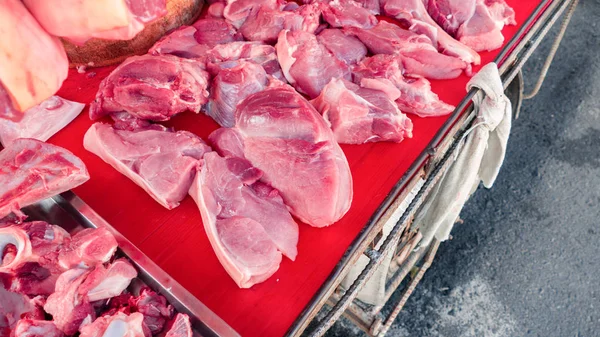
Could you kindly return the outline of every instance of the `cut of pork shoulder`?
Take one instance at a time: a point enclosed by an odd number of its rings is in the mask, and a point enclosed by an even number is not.
[[[267,86],[268,82],[267,75],[264,69],[260,65],[244,60],[239,60],[220,63],[218,72],[212,81],[209,102],[205,108],[207,114],[223,127],[233,127],[235,123],[235,110],[239,102],[251,94],[262,90]]]
[[[348,163],[331,130],[325,121],[309,102],[287,85],[277,85],[249,96],[239,104],[236,116],[236,128],[224,129],[218,133],[214,133],[210,139],[212,143],[221,154],[244,157],[255,167],[264,172],[261,181],[278,190],[291,213],[304,222],[316,227],[328,226],[340,219],[349,209],[352,199],[352,179]]]
[[[111,316],[104,316],[100,317],[90,324],[81,327],[79,337],[142,337],[150,337],[151,335],[149,330],[143,325],[143,315],[140,313],[133,313],[129,315],[119,312]]]
[[[68,61],[66,53],[60,40],[46,32],[24,6],[23,2],[18,0],[2,0],[0,4],[0,31],[3,35],[0,39],[0,117],[13,119],[17,122],[20,117],[19,111],[24,111],[40,103],[57,92],[68,75]]]
[[[386,55],[380,54],[365,59],[353,68],[353,81],[363,87],[381,90],[386,92],[390,98],[394,100],[402,112],[414,114],[421,117],[428,117],[446,115],[454,110],[454,106],[445,103],[432,91],[429,81],[423,78],[415,78],[405,77],[402,75],[403,69],[399,60],[392,55]]]
[[[138,297],[132,300],[132,304],[135,308],[137,312],[142,313],[144,317],[143,321],[153,335],[162,332],[168,320],[170,320],[173,314],[173,310],[172,306],[168,304],[166,298],[147,288],[143,288]]]
[[[212,47],[206,46],[208,45],[199,44],[195,37],[197,30],[194,26],[182,26],[159,40],[151,47],[148,53],[152,55],[166,55],[168,54],[183,58],[199,58],[205,55],[207,51]]]
[[[64,337],[64,333],[57,328],[55,324],[51,321],[28,319],[20,319],[14,327],[13,334],[16,337]]]
[[[116,240],[112,234],[105,228],[101,227],[96,229],[85,229],[77,233],[70,239],[65,242],[59,251],[58,256],[58,263],[61,268],[65,270],[75,267],[85,268],[89,268],[109,261],[116,251],[118,245]]]
[[[115,129],[108,124],[96,123],[89,128],[84,137],[84,147],[89,151],[97,155],[107,163],[141,187],[153,198],[167,209],[172,209],[178,206],[181,200],[186,196],[202,157],[210,149],[198,136],[186,131],[180,131],[174,132],[166,130],[144,129],[133,131]]]
[[[368,142],[388,141],[400,142],[405,138],[411,138],[413,126],[409,118],[398,109],[394,101],[390,99],[384,91],[364,88],[351,82],[340,79],[332,79],[317,98],[311,102],[317,110],[321,112],[326,121],[330,124],[336,139],[338,143],[351,144],[360,144]]]
[[[207,67],[210,69],[216,67],[220,69],[219,63],[230,61],[245,60],[251,61],[262,66],[267,74],[281,80],[285,80],[277,58],[276,49],[272,46],[260,43],[261,42],[230,42],[232,43],[217,45],[207,53]]]
[[[288,30],[293,31],[302,30],[313,34],[319,26],[320,12],[317,5],[308,4],[291,10],[270,9],[267,7],[262,7],[254,8],[248,18],[240,28],[240,31],[246,40],[253,41],[261,41],[265,43],[273,44],[277,41],[279,33],[283,30]]]
[[[504,37],[502,31],[504,25],[516,25],[514,10],[506,4],[505,0],[477,0],[474,13],[460,28],[457,33],[457,38],[461,42],[477,51],[489,51],[497,49],[501,47],[504,41]]]
[[[129,285],[132,279],[137,278],[137,272],[130,262],[125,259],[121,258],[106,266],[99,264],[89,273],[84,282],[80,285],[78,290],[79,294],[85,295],[85,300],[91,302],[109,299],[122,293]]]
[[[324,20],[332,27],[337,28],[353,26],[367,29],[376,25],[378,21],[376,17],[367,9],[363,7],[358,3],[353,0],[332,0],[328,1],[321,2],[322,13]]]
[[[368,51],[364,44],[360,40],[353,36],[347,35],[339,29],[326,29],[321,31],[317,37],[318,41],[337,58],[349,65],[357,63],[366,57]]]
[[[282,4],[279,0],[227,0],[223,13],[224,18],[236,28],[240,28],[244,23],[253,10],[256,10],[261,7],[274,10],[281,8]]]
[[[0,219],[14,211],[18,213],[20,208],[34,203],[76,187],[80,185],[89,179],[89,175],[83,162],[70,152],[60,147],[32,139],[17,139],[10,143],[0,154]]]
[[[204,226],[212,246],[222,265],[240,288],[248,288],[269,278],[278,268],[283,254],[294,260],[297,254],[298,227],[291,216],[278,192],[269,186],[258,181],[262,176],[262,172],[251,165],[247,160],[237,157],[222,158],[215,151],[205,154],[204,163],[191,188],[190,193],[200,208]],[[231,129],[219,129],[217,133],[226,132]],[[218,134],[210,137],[218,138]]]
[[[336,58],[325,46],[321,45],[313,34],[301,31],[294,32],[283,30],[280,34],[276,46],[279,63],[286,79],[300,92],[305,94],[311,98],[315,98],[332,78],[343,78],[350,79],[350,72],[348,66],[342,61]]]
[[[188,110],[198,113],[202,105],[206,103],[208,98],[208,74],[203,68],[203,64],[196,60],[184,59],[169,55],[144,55],[131,57],[126,60],[101,82],[96,98],[90,105],[90,119],[95,120],[108,114],[125,111],[138,118],[156,121],[164,121],[170,119],[173,115]]]
[[[176,316],[170,329],[166,333],[165,337],[192,337],[193,333],[188,315],[178,313]]]
[[[30,11],[45,29],[50,34],[67,38],[73,42],[81,44],[91,38],[98,38],[116,40],[130,40],[138,33],[143,30],[144,25],[167,14],[166,0],[99,0],[91,1],[69,0],[47,0],[43,1],[33,0],[25,0],[24,2]]]
[[[52,96],[40,104],[25,111],[20,121],[16,122],[6,119],[0,119],[0,143],[6,147],[12,141],[18,138],[33,138],[42,141],[47,140],[67,125],[78,116],[85,106],[85,104],[70,101],[57,96]]]
[[[475,11],[475,7],[477,0],[427,0],[426,3],[428,12],[433,19],[449,34],[455,38],[460,27],[460,26],[472,17]]]
[[[44,318],[44,314],[42,309],[39,305],[39,298],[31,299],[27,296],[7,291],[0,284],[0,336],[10,336],[11,331],[15,328],[21,318],[27,318],[36,320]]]

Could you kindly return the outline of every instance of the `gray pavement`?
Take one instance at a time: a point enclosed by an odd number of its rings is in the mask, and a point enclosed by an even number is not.
[[[437,258],[389,332],[389,336],[499,336],[541,336],[545,337],[600,336],[600,79],[600,23],[600,1],[581,1],[540,95],[524,103],[520,118],[514,124],[505,164],[492,190],[480,189],[469,201],[461,216],[465,222],[454,227],[452,240],[442,243]],[[525,71],[526,87],[531,88],[558,28],[555,27],[527,65]],[[329,336],[364,336],[347,322],[339,322]]]

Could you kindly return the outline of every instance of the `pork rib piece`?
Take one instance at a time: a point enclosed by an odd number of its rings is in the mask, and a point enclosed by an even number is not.
[[[73,42],[81,44],[91,38],[97,38],[119,40],[130,40],[143,29],[144,25],[167,14],[166,0],[101,0],[91,1],[69,0],[49,0],[45,1],[31,0],[25,0],[24,2],[29,10],[50,34],[67,38]]]
[[[55,324],[51,321],[28,319],[22,319],[17,322],[14,328],[13,332],[14,336],[23,337],[64,337],[64,333],[57,328]]]
[[[254,8],[244,23],[240,28],[240,31],[246,40],[253,41],[261,41],[265,43],[273,43],[277,42],[279,33],[283,30],[288,30],[293,31],[302,30],[313,34],[319,26],[319,21],[321,12],[317,5],[310,4],[289,10],[271,9],[267,7],[262,7]]]
[[[338,59],[344,61],[347,65],[355,64],[365,58],[368,52],[364,44],[358,39],[356,37],[344,34],[341,29],[326,29],[321,31],[317,37],[318,41]]]
[[[199,61],[179,58],[171,55],[144,55],[131,57],[126,60],[101,82],[96,98],[90,105],[90,119],[96,120],[108,114],[126,111],[137,118],[158,121],[164,121],[170,119],[173,115],[188,110],[198,113],[202,105],[206,103],[208,98],[208,75]]]
[[[338,59],[322,45],[318,41],[314,35],[306,32],[300,31],[292,32],[284,29],[280,34],[276,46],[278,59],[285,77],[298,91],[305,94],[311,98],[317,97],[326,84],[333,78],[343,78],[350,79],[350,74],[348,66],[342,61]]]
[[[133,337],[147,337],[151,336],[150,331],[143,325],[143,315],[140,313],[134,313],[127,315],[121,312],[119,312],[111,316],[104,316],[100,317],[90,324],[81,327],[79,337],[110,337],[114,336]]]
[[[245,60],[253,62],[262,66],[267,74],[281,80],[285,80],[277,58],[276,49],[272,46],[263,44],[259,42],[230,42],[232,43],[217,45],[207,53],[207,67],[210,69],[215,68],[217,72],[221,68],[218,64],[230,61]]]
[[[506,4],[505,0],[477,0],[473,15],[461,25],[456,35],[460,42],[461,42],[477,51],[489,51],[500,48],[505,40],[502,31],[504,25],[516,25],[514,10]]]
[[[235,123],[234,116],[238,103],[251,94],[262,90],[268,85],[268,80],[266,72],[260,65],[244,60],[239,60],[220,63],[218,72],[212,81],[209,101],[205,109],[207,114],[223,127],[233,127]]]
[[[33,138],[42,141],[47,140],[67,125],[80,114],[86,104],[69,101],[58,96],[52,96],[40,104],[25,111],[20,121],[16,122],[6,119],[0,119],[0,143],[5,146],[17,138]]]
[[[365,88],[348,81],[340,79],[333,79],[325,87],[319,96],[311,102],[330,125],[338,143],[349,144],[360,144],[368,142],[388,141],[400,142],[405,138],[412,138],[412,121],[398,109],[394,101],[390,99],[384,91]]]
[[[365,59],[353,68],[353,81],[363,87],[381,90],[386,92],[390,98],[394,100],[402,112],[414,114],[421,117],[429,117],[445,115],[454,111],[454,106],[445,103],[431,90],[431,86],[429,81],[423,78],[412,78],[402,76],[403,68],[400,61],[392,55],[386,55],[380,54]]]
[[[291,213],[304,222],[316,227],[328,226],[340,219],[349,209],[352,199],[352,179],[348,163],[331,130],[325,121],[309,102],[287,85],[279,85],[251,95],[238,105],[235,128],[225,129],[211,135],[210,141],[222,155],[245,158],[255,167],[264,172],[261,181],[278,190]]]
[[[44,319],[44,313],[42,309],[39,305],[39,298],[30,299],[30,297],[5,290],[4,287],[0,286],[0,336],[10,336],[12,331],[18,323],[21,318],[27,318],[35,320],[39,320]]]
[[[24,111],[40,103],[57,92],[68,75],[68,61],[66,53],[59,39],[48,34],[28,11],[20,0],[2,0],[0,4],[0,31],[2,35],[0,42],[0,117],[17,120],[21,117],[19,111]]]
[[[142,129],[133,131],[125,130],[117,130],[107,124],[97,123],[91,126],[84,136],[84,147],[89,151],[95,154],[146,191],[150,196],[167,209],[172,209],[178,206],[181,200],[186,196],[202,157],[210,149],[198,136],[186,131],[173,132],[168,130]]]
[[[258,181],[262,175],[261,171],[253,167],[247,160],[237,157],[224,158],[211,151],[204,156],[205,163],[193,184],[190,193],[200,208],[205,229],[217,256],[226,270],[240,288],[248,288],[269,278],[278,268],[282,258],[282,253],[294,261],[297,254],[298,227],[287,210],[278,192],[269,186]],[[219,129],[213,138],[218,138],[218,134],[224,129]]]
[[[89,175],[83,162],[70,152],[60,147],[32,139],[18,139],[11,142],[8,147],[0,152],[0,201],[0,219],[14,211],[18,213],[20,208],[34,203],[76,187],[80,185],[89,179]]]
[[[178,313],[175,318],[173,323],[170,329],[166,333],[165,337],[192,337],[193,333],[188,315]]]
[[[65,241],[58,254],[58,263],[61,268],[65,270],[75,267],[85,268],[89,268],[102,263],[108,262],[115,252],[118,246],[116,239],[106,228],[101,227],[96,229],[85,229],[79,232],[69,239]]]
[[[322,13],[324,20],[332,27],[337,28],[353,26],[367,29],[376,25],[378,21],[376,17],[368,10],[353,0],[332,0],[328,1],[321,2]]]

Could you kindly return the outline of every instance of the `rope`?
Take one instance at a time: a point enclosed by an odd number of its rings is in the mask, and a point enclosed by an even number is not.
[[[539,92],[542,86],[551,65],[565,34],[567,28],[570,22],[574,12],[579,0],[574,0],[571,4],[567,12],[563,21],[559,32],[554,42],[543,66],[542,70],[535,86],[531,93],[524,95],[524,99],[528,100],[536,96]]]

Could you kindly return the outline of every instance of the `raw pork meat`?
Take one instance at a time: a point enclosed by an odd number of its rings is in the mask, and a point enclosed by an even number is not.
[[[460,26],[472,17],[475,12],[476,0],[427,0],[426,3],[428,12],[433,19],[449,34],[456,37]]]
[[[321,31],[317,37],[318,41],[337,58],[350,65],[358,62],[365,58],[368,52],[366,47],[360,40],[353,36],[346,35],[339,29],[326,29]]]
[[[243,39],[242,35],[229,23],[223,19],[213,18],[205,18],[197,21],[192,25],[197,30],[194,37],[199,44],[207,45],[211,48],[219,44],[223,44],[236,41],[242,41]]]
[[[360,144],[368,142],[388,141],[400,142],[405,138],[411,138],[413,126],[411,120],[399,110],[393,100],[389,98],[385,92],[378,90],[363,88],[351,82],[341,79],[333,79],[325,87],[319,96],[311,102],[317,110],[321,112],[326,121],[330,124],[336,139],[338,143],[351,144]]]
[[[40,104],[27,110],[23,113],[22,118],[18,123],[7,119],[0,119],[0,143],[5,146],[8,146],[10,142],[18,138],[33,138],[42,141],[47,140],[67,125],[78,116],[85,106],[85,104],[70,101],[57,96],[53,96]]]
[[[59,39],[48,34],[27,10],[20,0],[2,0],[0,4],[0,31],[3,35],[0,39],[0,118],[11,118],[18,122],[20,114],[16,111],[24,111],[40,103],[57,92],[68,75],[68,61],[66,53]]]
[[[235,125],[234,114],[238,103],[251,94],[262,90],[267,86],[268,82],[267,75],[264,69],[259,64],[243,60],[219,63],[220,69],[212,81],[209,102],[205,108],[207,114],[223,127],[231,127]]]
[[[186,314],[177,314],[173,323],[171,327],[167,333],[166,333],[165,337],[192,337],[193,334],[189,318]]]
[[[0,192],[0,219],[13,212],[19,212],[20,208],[34,203],[63,192],[80,185],[89,179],[89,175],[83,162],[70,152],[60,147],[32,139],[18,139],[11,142],[9,146],[0,152]]]
[[[415,114],[421,117],[427,117],[445,115],[453,111],[455,107],[441,101],[437,95],[432,92],[430,82],[423,78],[415,78],[405,77],[402,75],[403,69],[401,64],[397,58],[392,55],[384,55],[380,54],[367,58],[353,68],[353,76],[354,82],[361,85],[362,87],[381,90],[386,92],[390,98],[394,100],[402,112]]]
[[[401,60],[406,74],[414,76],[420,76],[433,79],[450,79],[458,77],[463,71],[467,71],[468,65],[464,62],[457,58],[441,54],[437,50],[433,45],[432,41],[427,36],[402,29],[396,25],[387,22],[381,21],[373,28],[368,30],[354,27],[349,27],[344,29],[345,32],[357,36],[367,47],[374,54],[394,54]]]
[[[58,263],[61,268],[65,270],[75,267],[85,268],[89,268],[99,264],[108,262],[115,252],[118,246],[117,242],[113,235],[105,228],[101,227],[96,229],[84,229],[65,242],[61,248],[58,255]]]
[[[239,28],[243,25],[246,20],[253,10],[257,10],[262,7],[262,8],[275,10],[280,8],[283,4],[278,0],[226,0],[227,5],[224,7],[223,15],[227,21],[231,23],[234,27]]]
[[[353,0],[332,0],[321,3],[322,13],[324,20],[332,27],[337,28],[353,26],[367,29],[376,25],[378,21],[376,17],[367,9],[363,7],[358,3]]]
[[[476,65],[480,64],[480,56],[475,51],[456,40],[442,29],[431,17],[428,13],[423,0],[381,0],[381,4],[383,11],[386,15],[409,23],[411,29],[418,33],[422,33],[428,36],[437,46],[439,51],[447,55],[459,58],[469,65],[472,64]],[[470,67],[466,72],[470,74]]]
[[[85,294],[85,299],[90,302],[109,299],[122,293],[129,285],[132,279],[137,278],[137,272],[130,262],[122,258],[116,260],[106,267],[102,264],[98,264],[87,276],[84,282],[80,285],[78,290],[79,294]]]
[[[166,0],[98,0],[92,1],[70,0],[24,0],[25,5],[47,32],[53,35],[67,38],[73,42],[81,44],[91,38],[97,38],[117,40],[130,40],[143,29],[144,25],[167,14]]]
[[[43,319],[44,315],[43,310],[38,306],[39,298],[31,299],[24,295],[19,294],[7,291],[0,285],[0,336],[10,336],[11,331],[18,323],[21,318],[38,319]]]
[[[300,31],[291,32],[284,29],[280,34],[276,46],[279,63],[286,79],[300,92],[305,94],[311,98],[317,97],[326,84],[333,78],[343,78],[350,79],[350,72],[348,66],[342,61],[338,59],[322,45],[318,41],[314,35],[306,32]]]
[[[166,55],[168,54],[183,58],[199,58],[205,55],[206,53],[211,47],[199,43],[194,36],[197,30],[194,26],[183,26],[163,37],[151,47],[148,53],[152,55]]]
[[[133,131],[115,129],[108,124],[96,123],[89,128],[84,137],[84,147],[89,151],[97,155],[142,188],[153,198],[167,209],[172,209],[177,207],[188,191],[204,153],[211,150],[198,136],[186,131],[173,132],[166,130],[144,129]]]
[[[230,61],[243,60],[251,61],[262,66],[267,74],[281,80],[285,80],[278,62],[276,51],[273,46],[263,44],[259,42],[232,42],[232,43],[217,45],[207,53],[207,65],[209,69],[215,68],[220,69],[219,63]]]
[[[179,58],[171,55],[153,56],[149,55],[131,57],[126,60],[101,82],[95,101],[90,104],[90,119],[96,120],[108,114],[125,111],[137,118],[158,121],[164,121],[170,119],[173,115],[188,110],[198,113],[202,105],[206,103],[208,99],[207,89],[209,76],[199,61]]]
[[[504,25],[516,25],[514,10],[506,4],[505,0],[477,0],[474,13],[470,18],[461,25],[456,35],[460,42],[461,42],[477,51],[489,51],[500,48],[505,40],[502,31]]]
[[[106,316],[100,317],[90,324],[81,327],[79,337],[110,337],[114,336],[131,337],[149,337],[150,333],[143,323],[143,315],[140,313],[133,313],[129,315],[119,312],[111,316]]]
[[[161,332],[168,320],[170,320],[173,314],[173,310],[172,306],[168,304],[166,298],[147,288],[143,288],[141,291],[139,296],[132,301],[136,311],[142,313],[144,317],[143,321],[153,335]]]
[[[292,218],[277,190],[259,181],[263,174],[246,160],[238,157],[220,157],[215,151],[204,155],[204,164],[190,189],[190,193],[200,208],[204,226],[212,246],[222,265],[240,288],[247,288],[264,281],[276,272],[282,259],[282,253],[294,261],[297,254],[298,227]],[[226,134],[228,129],[220,129],[209,137],[221,139],[220,134]]]
[[[320,11],[316,5],[309,4],[290,10],[269,9],[268,7],[259,7],[253,9],[244,24],[240,27],[240,31],[246,40],[253,41],[261,41],[265,43],[273,43],[277,42],[279,33],[283,30],[288,30],[293,31],[302,30],[313,34],[319,26]]]
[[[251,95],[239,104],[236,114],[236,128],[224,129],[212,135],[211,141],[222,155],[245,158],[255,167],[264,172],[261,181],[278,190],[291,213],[304,222],[316,227],[328,226],[340,219],[349,209],[352,199],[352,179],[348,163],[332,132],[325,121],[309,102],[287,85],[279,85]]]
[[[15,337],[64,337],[63,331],[60,331],[52,321],[37,320],[31,319],[22,319],[15,325],[13,333]]]

